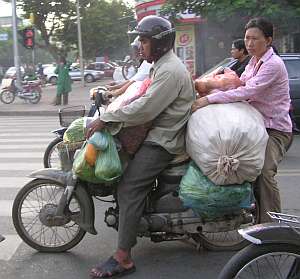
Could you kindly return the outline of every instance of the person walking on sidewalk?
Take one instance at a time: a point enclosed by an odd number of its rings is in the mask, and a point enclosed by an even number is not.
[[[71,79],[69,73],[70,63],[66,61],[65,57],[61,57],[58,65],[55,70],[55,74],[59,75],[58,76],[57,83],[57,90],[56,97],[54,103],[54,105],[61,105],[62,100],[63,98],[63,105],[67,105],[68,103],[68,97],[69,91],[70,93],[72,89],[71,86]]]

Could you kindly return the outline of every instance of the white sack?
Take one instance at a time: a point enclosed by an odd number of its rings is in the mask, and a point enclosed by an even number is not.
[[[187,152],[206,176],[217,185],[240,184],[246,181],[253,182],[260,173],[264,163],[265,151],[268,139],[268,135],[265,128],[263,118],[259,112],[253,107],[247,103],[243,102],[223,104],[213,104],[197,110],[191,117],[188,123],[186,142]]]

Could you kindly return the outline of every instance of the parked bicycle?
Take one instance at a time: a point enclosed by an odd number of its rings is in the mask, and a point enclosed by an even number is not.
[[[223,269],[218,279],[240,279],[245,278],[249,279],[256,278],[273,279],[277,278],[288,279],[300,279],[300,216],[283,214],[279,213],[269,212],[269,216],[278,223],[270,223],[255,225],[244,229],[238,230],[240,234],[251,243],[251,244],[233,256]]]

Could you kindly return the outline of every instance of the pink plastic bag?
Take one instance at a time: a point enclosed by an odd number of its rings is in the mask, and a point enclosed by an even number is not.
[[[195,81],[195,87],[201,97],[209,94],[211,90],[216,89],[218,89],[224,91],[237,88],[245,84],[240,80],[238,76],[235,72],[228,68],[224,69],[224,74],[217,74],[214,72],[211,74]]]
[[[149,77],[143,81],[137,81],[130,85],[124,93],[116,98],[107,108],[106,111],[114,111],[118,109],[131,103],[132,102],[145,94],[152,81]]]

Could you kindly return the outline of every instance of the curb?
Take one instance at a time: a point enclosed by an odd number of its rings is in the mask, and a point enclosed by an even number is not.
[[[0,116],[58,116],[58,110],[56,111],[0,111]]]

